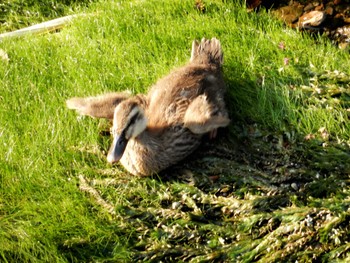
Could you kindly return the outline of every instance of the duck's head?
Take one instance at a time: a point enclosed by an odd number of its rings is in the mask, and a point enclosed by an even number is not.
[[[147,120],[144,114],[143,110],[138,103],[132,100],[126,100],[117,105],[114,111],[113,124],[111,131],[113,138],[113,142],[111,146],[106,160],[110,163],[114,163],[120,160],[130,139],[135,138],[143,132],[146,128],[147,124]]]

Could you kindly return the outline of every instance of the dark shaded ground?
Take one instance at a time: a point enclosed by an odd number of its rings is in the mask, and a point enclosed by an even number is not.
[[[338,0],[294,1],[289,1],[285,0],[281,1],[267,0],[249,0],[247,3],[247,8],[252,9],[259,10],[259,8],[264,7],[267,9],[271,9],[271,13],[286,23],[287,25],[313,34],[318,33],[326,36],[330,38],[334,44],[338,45],[342,49],[348,48],[350,41],[350,1],[346,0]]]
[[[196,158],[183,166],[188,167],[194,167],[199,174],[205,174],[209,179],[209,185],[203,182],[198,186],[204,190],[209,191],[214,185],[218,185],[217,194],[228,194],[244,185],[255,188],[260,191],[274,195],[292,195],[303,202],[308,195],[317,198],[327,198],[349,187],[350,161],[350,150],[348,145],[327,143],[319,139],[305,140],[292,131],[279,134],[274,134],[260,130],[257,124],[231,127],[236,130],[237,139],[224,138],[217,143],[208,142],[195,154]],[[283,207],[288,204],[284,200],[280,200]],[[226,184],[231,182],[235,185],[227,186]]]
[[[349,254],[349,221],[350,201],[348,196],[350,167],[350,150],[347,145],[335,144],[330,147],[325,147],[325,142],[316,134],[317,139],[305,140],[292,131],[279,134],[273,134],[260,130],[257,124],[232,126],[237,138],[228,137],[223,130],[219,141],[205,143],[191,158],[167,171],[161,177],[162,183],[179,181],[196,187],[202,193],[187,197],[192,201],[186,201],[173,195],[164,204],[164,208],[174,212],[174,204],[179,204],[180,208],[176,208],[174,214],[181,219],[189,218],[190,225],[212,225],[214,230],[198,234],[199,244],[206,244],[209,235],[221,235],[223,242],[205,253],[205,245],[200,245],[196,252],[189,250],[188,259],[199,259],[198,255],[207,253],[204,262],[229,262],[234,258],[239,262],[295,262],[325,262],[329,259],[345,259]],[[182,248],[175,250],[154,251],[144,248],[145,252],[137,253],[136,259],[143,260],[153,258],[152,262],[159,260],[184,259],[184,246],[193,247],[187,237],[196,230],[179,227],[177,231],[176,246],[182,244]],[[168,220],[163,218],[155,221],[154,226]],[[200,209],[195,210],[193,206]],[[328,145],[333,143],[328,141]]]
[[[350,150],[348,145],[335,143],[323,136],[321,130],[311,139],[301,137],[293,131],[278,134],[261,130],[257,124],[238,123],[231,126],[229,131],[221,129],[218,140],[205,142],[200,149],[183,162],[173,167],[153,179],[166,188],[157,193],[164,191],[163,197],[154,204],[150,204],[146,207],[137,204],[143,200],[136,190],[130,189],[130,196],[124,196],[132,205],[126,205],[118,211],[127,223],[125,229],[136,228],[135,237],[130,237],[130,243],[134,242],[133,260],[139,262],[172,262],[176,261],[197,262],[238,262],[316,262],[345,259],[349,256],[350,210],[349,188],[350,160]],[[154,244],[155,234],[162,243],[162,247]],[[151,195],[154,186],[150,186],[149,190]],[[181,183],[181,188],[177,188],[177,183]],[[104,186],[100,192],[106,191]]]

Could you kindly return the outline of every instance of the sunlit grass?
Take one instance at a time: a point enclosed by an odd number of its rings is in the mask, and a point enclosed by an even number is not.
[[[348,54],[339,51],[322,39],[314,40],[276,22],[265,12],[249,13],[237,3],[208,2],[204,13],[194,8],[194,1],[176,1],[167,2],[159,1],[105,1],[93,4],[69,26],[58,33],[3,40],[0,46],[9,56],[10,61],[0,61],[0,164],[1,186],[0,221],[0,259],[10,262],[78,262],[111,260],[128,262],[135,251],[145,249],[162,250],[172,239],[167,236],[177,224],[185,231],[179,238],[188,235],[188,250],[195,256],[196,241],[201,244],[198,249],[200,256],[205,254],[207,246],[212,249],[219,247],[223,236],[227,241],[236,228],[228,221],[225,229],[217,226],[210,230],[208,225],[190,219],[186,213],[170,215],[161,203],[181,202],[189,206],[193,205],[184,193],[191,197],[203,194],[195,187],[180,183],[149,179],[129,178],[120,167],[113,170],[106,164],[99,133],[101,121],[79,117],[65,108],[65,99],[74,96],[88,96],[116,90],[130,90],[135,93],[144,92],[156,79],[189,60],[192,39],[217,37],[221,41],[225,56],[224,73],[228,89],[228,105],[233,123],[255,123],[272,132],[294,130],[302,137],[325,127],[334,140],[349,142],[350,132],[348,112],[349,104],[334,104],[331,110],[309,100],[313,95],[302,93],[301,86],[310,86],[312,75],[309,71],[317,72],[338,70],[349,75]],[[95,204],[92,197],[79,190],[79,178],[81,174],[90,179],[114,176],[118,183],[112,187],[98,186],[101,196],[116,208],[115,218]],[[258,244],[242,241],[242,250],[232,248],[232,257],[246,253],[248,259],[256,256],[246,251]],[[189,238],[191,232],[200,235],[208,235],[206,239]],[[160,229],[152,228],[155,221]],[[248,228],[256,223],[250,221]],[[161,225],[157,220],[165,220]]]
[[[47,0],[42,0],[38,1],[34,0],[29,0],[25,1],[19,0],[2,0],[0,8],[1,8],[0,19],[0,33],[12,31],[18,29],[55,18],[81,11],[93,1],[91,0],[53,0],[55,1]]]

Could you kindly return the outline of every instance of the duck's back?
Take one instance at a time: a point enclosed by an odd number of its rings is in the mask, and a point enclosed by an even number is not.
[[[161,79],[154,85],[151,88],[148,95],[149,100],[148,113],[149,126],[160,127],[170,125],[183,124],[184,115],[190,103],[199,95],[204,94],[215,103],[218,101],[223,101],[224,91],[225,89],[221,69],[223,58],[220,42],[215,38],[211,40],[204,40],[200,43],[194,42],[192,48],[192,54],[190,62],[186,65],[174,71],[167,76]]]

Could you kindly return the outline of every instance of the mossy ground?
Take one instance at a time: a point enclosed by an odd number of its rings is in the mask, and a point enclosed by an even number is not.
[[[129,262],[137,261],[158,262],[188,261],[195,262],[321,262],[345,262],[349,255],[350,192],[349,188],[350,160],[350,134],[349,115],[350,103],[348,53],[339,50],[321,37],[314,39],[288,28],[272,19],[267,12],[250,13],[238,3],[217,1],[201,1],[201,9],[192,1],[104,1],[87,4],[83,2],[76,8],[83,14],[61,32],[1,41],[0,47],[9,57],[0,61],[0,145],[1,202],[0,208],[0,259],[6,262]],[[188,61],[192,39],[215,37],[220,38],[225,54],[224,73],[228,90],[227,100],[232,122],[229,128],[221,131],[217,141],[206,140],[200,150],[183,162],[152,178],[138,178],[130,176],[120,166],[112,167],[106,164],[105,155],[110,137],[104,135],[107,122],[77,116],[65,108],[65,100],[70,97],[95,95],[114,90],[130,90],[135,93],[144,92],[156,79]],[[66,5],[64,11],[61,15],[71,13]]]

